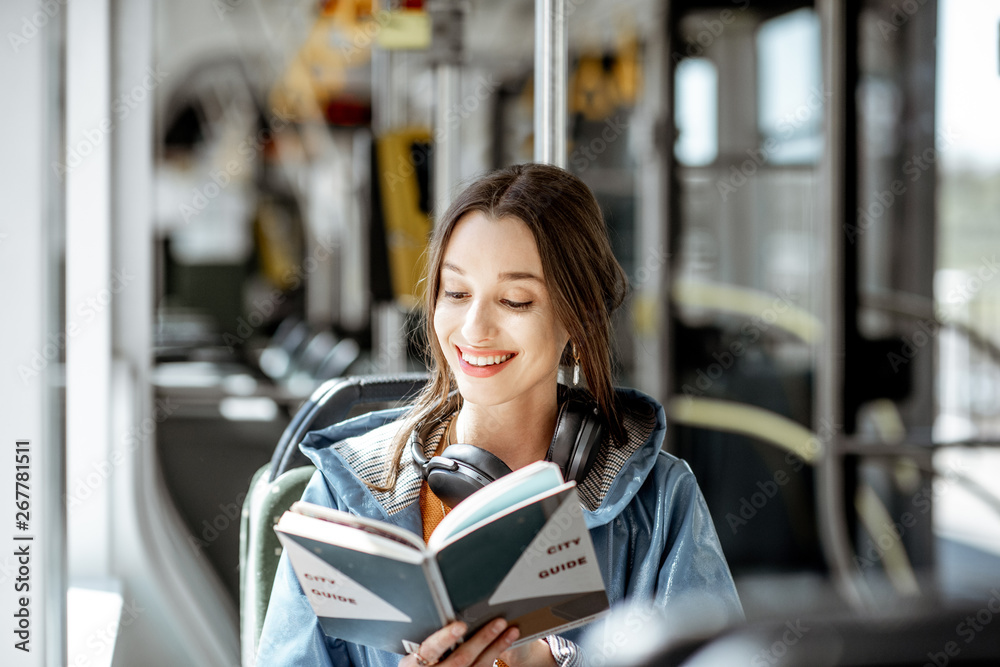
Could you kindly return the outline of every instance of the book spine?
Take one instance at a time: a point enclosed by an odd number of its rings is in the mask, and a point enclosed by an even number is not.
[[[455,613],[436,559],[433,554],[425,554],[423,567],[435,605],[438,611],[442,627],[456,618]]]

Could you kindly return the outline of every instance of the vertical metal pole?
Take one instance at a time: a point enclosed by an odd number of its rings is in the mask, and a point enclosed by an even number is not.
[[[451,203],[452,189],[457,179],[458,161],[459,127],[448,115],[458,101],[459,75],[459,68],[456,64],[440,63],[435,69],[436,100],[433,140],[433,183],[434,221],[436,226]]]
[[[464,39],[463,34],[465,7],[463,3],[450,0],[439,0],[426,3],[432,22],[432,41],[428,59],[433,63],[436,86],[433,140],[433,218],[437,224],[450,204],[459,169],[459,156],[460,128],[453,112],[458,104],[461,68],[464,54]]]
[[[397,304],[391,301],[372,304],[372,335],[373,372],[390,374],[406,371],[405,315]],[[372,122],[373,138],[377,142],[384,133],[399,125],[404,113],[399,108],[403,103],[403,97],[395,94],[392,78],[395,62],[394,53],[372,46]],[[376,172],[374,179],[380,177]]]
[[[566,100],[567,72],[567,28],[565,0],[536,0],[535,30],[534,123],[534,161],[565,167],[567,163],[566,144],[566,127],[567,105]]]
[[[847,146],[854,138],[850,115],[855,115],[853,81],[845,61],[844,53],[857,47],[856,41],[848,38],[850,12],[841,0],[820,0],[817,5],[822,27],[822,56],[825,85],[831,101],[824,118],[825,150],[821,167],[821,180],[825,202],[821,209],[826,215],[823,226],[829,260],[821,305],[824,334],[817,351],[814,431],[829,433],[816,464],[817,503],[820,540],[835,586],[848,603],[857,609],[865,604],[853,559],[853,549],[845,514],[846,508],[842,429],[844,422],[845,351],[848,333],[845,324],[848,303],[846,285],[850,284],[848,272],[855,269],[847,259],[846,237],[841,228],[851,204],[846,199],[851,187],[847,180],[852,173]]]
[[[676,216],[671,215],[673,156],[673,97],[672,34],[671,12],[664,6],[648,19],[657,21],[658,29],[654,34],[660,39],[651,39],[643,50],[644,64],[644,91],[636,117],[637,123],[647,122],[645,130],[652,137],[652,142],[640,142],[636,174],[638,211],[636,257],[652,251],[663,257],[670,257],[670,227],[680,224]],[[671,275],[669,261],[657,262],[648,280],[638,282],[633,286],[636,291],[635,307],[648,308],[652,315],[648,325],[635,331],[634,375],[637,388],[651,395],[664,404],[668,402],[672,367],[669,300]],[[673,431],[668,431],[665,447],[669,448]]]

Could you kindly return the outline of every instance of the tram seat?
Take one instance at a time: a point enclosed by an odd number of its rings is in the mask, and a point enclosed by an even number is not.
[[[313,327],[296,316],[290,316],[281,322],[268,344],[260,353],[258,363],[260,370],[277,384],[286,384],[300,378],[309,381],[324,381],[342,376],[360,356],[360,347],[353,338],[338,336],[327,329]]]
[[[254,474],[242,510],[240,534],[240,633],[242,664],[247,667],[255,664],[256,651],[282,547],[272,526],[293,502],[299,499],[314,471],[313,465],[299,450],[298,445],[307,433],[339,422],[357,413],[401,404],[416,395],[427,381],[426,373],[409,373],[396,375],[358,376],[332,379],[322,384],[298,410],[280,437],[271,460]]]

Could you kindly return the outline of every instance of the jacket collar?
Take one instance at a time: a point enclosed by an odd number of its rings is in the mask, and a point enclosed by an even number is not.
[[[633,499],[655,465],[666,432],[666,421],[663,407],[651,397],[635,389],[619,388],[616,392],[622,414],[628,441],[619,447],[614,447],[606,440],[590,473],[578,487],[588,527],[593,528],[608,523],[617,517]]]
[[[354,512],[395,523],[404,522],[400,512],[416,503],[422,481],[417,464],[413,461],[409,447],[404,448],[396,488],[386,492],[372,490],[366,483],[381,483],[385,480],[390,445],[399,428],[397,420],[408,409],[404,407],[369,413],[308,434],[300,445],[303,452],[316,466],[339,498]],[[623,416],[628,439],[622,447],[613,447],[606,438],[590,475],[578,486],[588,525],[592,528],[610,522],[628,505],[654,466],[666,429],[664,409],[654,399],[634,389],[617,389],[616,393]],[[435,452],[444,424],[428,435],[425,441],[425,455],[429,457]]]
[[[376,491],[367,484],[383,484],[386,478],[392,441],[400,428],[399,418],[403,416],[408,408],[402,407],[369,413],[308,434],[300,445],[302,451],[322,473],[328,484],[351,510],[359,514],[392,522],[393,517],[418,499],[422,480],[409,446],[403,449],[396,486],[388,491]],[[425,440],[425,456],[432,456],[443,429],[444,424],[430,433]]]

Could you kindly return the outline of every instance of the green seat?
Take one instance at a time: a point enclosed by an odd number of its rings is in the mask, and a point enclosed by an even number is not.
[[[269,478],[271,464],[267,463],[254,474],[242,509],[240,539],[240,623],[242,663],[247,666],[255,664],[257,645],[261,632],[281,551],[281,546],[273,527],[282,514],[292,503],[300,498],[315,468],[311,465],[294,468],[280,475],[272,482]]]

